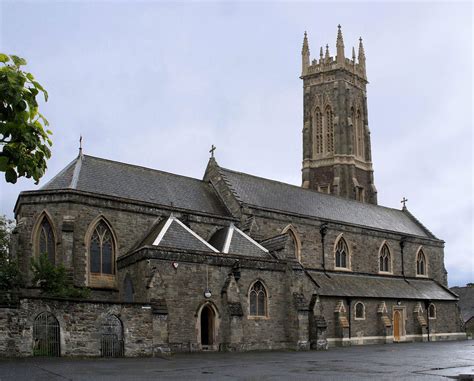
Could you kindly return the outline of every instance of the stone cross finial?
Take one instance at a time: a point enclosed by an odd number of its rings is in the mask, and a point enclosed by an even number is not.
[[[406,202],[409,200],[404,197],[403,198],[401,201],[401,202],[403,205],[404,210],[406,207]]]
[[[80,135],[79,142],[79,156],[82,156],[82,135]]]
[[[209,152],[211,153],[211,158],[214,158],[214,152],[216,149],[216,147],[212,144],[211,148]]]

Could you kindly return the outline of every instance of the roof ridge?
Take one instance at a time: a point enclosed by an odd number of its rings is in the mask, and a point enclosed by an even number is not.
[[[58,173],[42,186],[39,190],[45,190],[44,187],[45,189],[48,185],[61,176],[78,160],[78,157],[77,157],[74,159],[69,163]]]
[[[432,238],[437,239],[439,239],[419,220],[405,207],[406,208],[402,209],[402,212],[406,214],[418,224],[419,224],[422,229]]]
[[[143,166],[135,164],[128,163],[115,160],[107,159],[95,156],[89,155],[84,155],[86,154],[82,155],[89,158],[107,162],[121,165],[153,172],[158,172],[163,174],[170,175],[176,177],[184,178],[207,184],[207,183],[202,180],[198,178],[193,177],[174,173],[161,170]]]
[[[226,169],[219,166],[216,161],[216,166],[218,171],[222,178],[224,182],[227,186],[231,193],[232,193],[239,203],[243,203],[243,202],[240,196],[235,189],[230,181],[227,177],[222,171]]]
[[[309,193],[320,195],[323,197],[335,198],[344,201],[352,203],[356,203],[358,205],[363,205],[369,207],[378,208],[382,208],[394,211],[401,213],[404,212],[402,210],[382,205],[375,204],[371,204],[354,200],[348,199],[341,196],[323,193],[312,189],[300,187],[300,186],[283,182],[278,180],[270,179],[263,177],[243,172],[232,170],[227,168],[219,167],[222,170],[234,173],[240,175],[250,176],[251,177],[280,184],[304,191],[311,192]]]
[[[83,155],[81,154],[80,154],[77,159],[75,165],[74,172],[73,170],[73,175],[71,179],[71,182],[68,188],[77,189],[77,185],[78,183],[81,170],[82,166],[82,162],[84,159]]]

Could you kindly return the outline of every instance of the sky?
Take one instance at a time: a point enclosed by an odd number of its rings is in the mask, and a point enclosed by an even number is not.
[[[51,124],[54,145],[46,174],[37,187],[31,180],[20,180],[15,186],[0,180],[0,213],[12,218],[15,201],[20,191],[38,189],[77,156],[80,134],[85,154],[126,162],[202,179],[212,143],[216,146],[216,158],[220,166],[301,186],[302,136],[302,108],[301,51],[303,33],[307,29],[312,59],[319,55],[319,47],[328,43],[334,56],[337,27],[341,23],[347,56],[362,36],[367,59],[369,128],[371,132],[373,165],[379,204],[400,209],[402,196],[408,198],[407,208],[438,237],[446,241],[445,260],[450,287],[474,281],[473,224],[473,75],[473,5],[469,2],[398,2],[275,2],[31,1],[0,1],[0,52],[26,57],[28,68],[49,92],[49,101],[41,104],[41,110]]]

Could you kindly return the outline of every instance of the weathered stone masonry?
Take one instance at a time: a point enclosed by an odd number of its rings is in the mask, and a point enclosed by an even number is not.
[[[336,58],[322,52],[319,60],[310,61],[307,36],[303,46],[302,76],[304,89],[303,186],[299,187],[226,169],[211,156],[202,181],[182,176],[81,154],[40,190],[21,193],[15,207],[16,225],[11,249],[28,283],[18,294],[0,294],[0,356],[27,356],[41,354],[72,356],[151,356],[171,351],[291,349],[295,350],[326,349],[330,346],[394,342],[463,339],[456,295],[447,289],[447,275],[444,265],[444,244],[405,208],[399,210],[377,206],[377,192],[373,179],[366,93],[365,52],[360,41],[358,60],[345,58],[342,31],[338,31]],[[40,247],[46,248],[48,256],[66,267],[72,285],[91,289],[89,300],[69,300],[46,298],[32,281],[30,261],[40,254]],[[52,235],[46,237],[39,232],[46,226]]]

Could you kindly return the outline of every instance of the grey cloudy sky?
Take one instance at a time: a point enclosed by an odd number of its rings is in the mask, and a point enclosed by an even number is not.
[[[347,56],[359,37],[363,37],[367,57],[369,124],[371,131],[374,168],[380,204],[399,209],[402,196],[409,198],[408,207],[434,234],[446,241],[445,257],[450,286],[474,281],[473,259],[472,108],[472,4],[468,2],[367,3],[273,2],[134,2],[1,1],[0,6],[0,51],[28,58],[28,68],[50,92],[50,101],[41,109],[49,120],[54,134],[53,156],[42,185],[77,155],[79,134],[84,135],[84,153],[201,178],[207,163],[209,146],[215,143],[218,163],[225,167],[299,185],[301,181],[302,84],[300,79],[302,38],[304,30],[308,31],[311,54],[315,58],[321,45],[328,43],[334,55],[337,25],[342,25]],[[1,213],[11,216],[19,191],[39,188],[30,181],[21,180],[14,186],[0,181]]]

